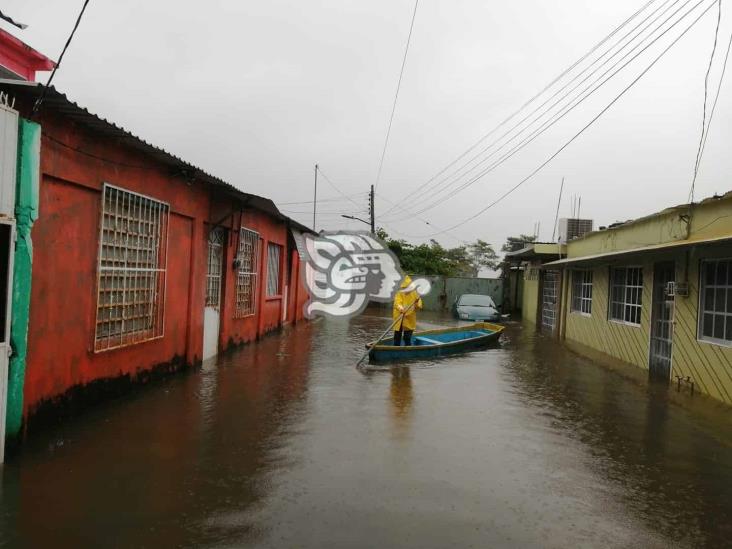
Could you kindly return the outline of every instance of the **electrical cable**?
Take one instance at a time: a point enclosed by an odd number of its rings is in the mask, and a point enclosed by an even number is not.
[[[588,129],[639,81],[645,76],[656,63],[682,38],[688,33],[715,4],[711,4],[701,12],[691,24],[662,51],[631,83],[627,86],[599,113],[587,124],[542,163],[528,175],[495,200],[474,214],[445,230],[451,231],[465,224],[481,215],[494,206],[499,203],[533,177],[562,152]],[[420,236],[416,238],[427,238],[441,234],[440,232],[431,234]]]
[[[317,165],[316,169],[323,177],[338,193],[358,207],[361,208],[363,204],[359,204],[353,200],[347,195],[341,191],[339,187],[338,187],[331,181],[318,165]]]
[[[470,147],[454,160],[430,178],[424,185],[428,184],[441,175],[477,147],[485,140],[514,118],[529,105],[537,99],[578,65],[585,60],[600,47],[608,41],[638,15],[642,12],[656,0],[650,0],[611,32],[580,58],[558,76],[511,114],[491,130],[480,138]],[[406,193],[403,198],[413,193]],[[389,214],[390,209],[382,215]]]
[[[417,11],[419,0],[415,0],[415,4],[405,49],[393,104],[381,157],[376,179],[374,186],[374,190],[378,187],[389,140],[391,130],[399,93],[408,53],[415,19]]]
[[[701,133],[697,150],[691,187],[688,202],[693,204],[695,186],[705,138],[707,131],[707,125],[706,118],[708,94],[708,87],[709,79],[718,42],[719,29],[721,21],[722,7],[721,0],[718,0],[718,14],[714,38],[713,47],[710,56],[704,80],[704,91],[703,112]]]
[[[41,94],[34,104],[31,113],[31,117],[35,115],[43,102],[45,98],[47,89],[49,88],[58,69],[79,25],[83,15],[89,3],[89,0],[85,0],[71,32],[67,40],[47,82],[43,89]]]
[[[504,155],[499,161],[491,165],[490,169],[482,171],[478,179],[501,164],[524,146],[529,144],[536,137],[552,126],[575,108],[646,50],[648,46],[636,55],[594,89],[582,97],[587,91],[627,58],[655,33],[693,0],[688,0],[660,24],[652,30],[650,34],[642,39],[618,61],[609,69],[603,73],[573,99],[572,99],[557,113],[548,122],[544,122],[538,129],[533,131],[528,138],[521,142],[521,146],[512,148],[508,156]],[[596,73],[612,59],[636,39],[678,2],[677,0],[637,34],[630,41],[584,78],[566,94],[538,116],[533,119],[529,124],[465,173],[441,189],[437,193],[445,193],[454,185],[459,184],[461,178],[469,174],[530,128],[535,123],[541,119],[563,101],[592,76]],[[498,140],[492,143],[469,161],[471,162],[478,158],[491,147],[512,131],[540,108],[549,101],[545,101],[541,106],[536,109],[510,130],[502,135]],[[423,208],[417,213],[426,211],[442,202],[442,198],[435,200],[434,193],[425,193],[425,197],[417,201],[422,202],[433,200],[432,205]],[[682,20],[705,0],[701,0],[693,8],[668,28],[649,45],[651,45]],[[476,181],[472,178],[468,183],[465,183],[450,194],[448,199]],[[565,85],[562,89],[564,89],[583,73],[579,73],[572,81]],[[639,27],[639,25],[625,35],[623,39]],[[617,46],[618,42],[611,47]],[[587,67],[584,72],[591,67]],[[555,94],[549,100],[556,96]]]
[[[574,104],[570,103],[566,105],[549,120],[545,122],[538,128],[493,163],[456,189],[452,189],[449,196],[437,199],[432,203],[418,210],[417,213],[422,213],[439,205],[452,198],[458,193],[469,187],[509,159],[522,149],[533,141],[586,100],[617,74],[641,55],[672,29],[686,18],[706,0],[700,0],[688,11],[660,34],[622,66],[588,93],[582,96],[586,92],[601,79],[616,67],[644,42],[650,35],[637,45],[620,60],[580,93]],[[678,9],[672,16],[666,19],[663,24],[656,29],[657,31],[676,14]],[[431,195],[430,199],[435,198]]]

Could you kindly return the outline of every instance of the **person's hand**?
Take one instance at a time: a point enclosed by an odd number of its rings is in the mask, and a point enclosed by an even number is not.
[[[398,312],[403,313],[404,311],[404,307],[401,305],[397,305],[397,308]]]

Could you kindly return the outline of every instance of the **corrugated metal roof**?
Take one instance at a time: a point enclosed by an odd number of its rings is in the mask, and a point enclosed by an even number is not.
[[[227,182],[213,175],[169,152],[146,141],[112,122],[92,113],[87,109],[74,102],[53,87],[49,87],[46,92],[42,108],[54,111],[73,121],[89,128],[97,134],[113,139],[122,144],[145,154],[164,164],[172,167],[195,180],[221,189],[245,201],[247,205],[283,220],[303,231],[314,232],[310,228],[281,213],[271,199],[244,192]],[[35,83],[0,80],[0,90],[12,93],[19,96],[27,96],[33,99],[39,97],[43,89],[42,85]]]

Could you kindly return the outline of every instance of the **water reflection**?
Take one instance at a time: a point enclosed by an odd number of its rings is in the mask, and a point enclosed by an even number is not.
[[[517,394],[525,404],[549,420],[550,427],[578,440],[589,448],[592,458],[588,463],[599,477],[613,481],[618,488],[613,496],[621,498],[629,516],[641,517],[651,529],[662,531],[676,543],[714,547],[727,546],[732,534],[732,493],[728,484],[732,470],[732,449],[728,443],[720,445],[718,439],[732,440],[732,430],[727,420],[711,426],[688,410],[669,402],[667,388],[638,385],[622,380],[617,373],[593,365],[543,337],[522,332],[512,344],[506,371]]]
[[[405,437],[409,433],[412,416],[412,412],[414,396],[409,366],[397,366],[391,369],[390,399],[392,423],[396,437]]]

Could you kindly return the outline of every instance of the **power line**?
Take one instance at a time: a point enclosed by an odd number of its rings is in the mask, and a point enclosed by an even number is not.
[[[418,210],[417,213],[422,213],[450,199],[460,192],[471,186],[486,175],[508,160],[576,108],[599,89],[652,46],[660,39],[688,16],[706,0],[701,0],[688,11],[660,34],[622,66],[585,95],[584,94],[646,41],[651,35],[647,37],[591,84],[581,91],[579,95],[521,141],[497,160],[451,192],[448,197],[437,198],[434,202]],[[658,27],[653,32],[663,27],[679,10],[677,10]],[[510,142],[523,132],[521,132],[508,141]],[[505,144],[498,149],[503,148]]]
[[[589,128],[644,76],[648,73],[653,66],[695,25],[715,4],[711,4],[701,12],[691,24],[662,51],[641,74],[637,77],[627,86],[599,113],[594,118],[528,175],[498,198],[474,214],[460,222],[445,230],[452,230],[465,224],[481,215],[504,199],[515,191],[534,176],[562,152]],[[425,238],[437,235],[441,233],[436,233],[428,235],[424,235],[419,238]]]
[[[483,170],[478,176],[463,184],[450,194],[448,200],[503,163],[570,112],[617,74],[690,13],[705,0],[702,0],[667,29],[627,63],[591,91],[587,92],[605,76],[626,59],[656,32],[692,1],[688,0],[652,31],[649,35],[642,39],[618,61],[560,109],[549,121],[545,121],[542,125],[521,142],[488,168]],[[441,193],[447,192],[449,188],[459,183],[461,178],[469,174],[525,132],[530,129],[532,125],[539,121],[567,98],[585,82],[634,41],[679,1],[677,0],[646,26],[608,59],[591,72],[567,93],[537,116],[525,127],[459,177],[436,192]],[[536,109],[475,156],[449,177],[453,176],[490,149],[524,122],[533,114],[590,68],[591,64]],[[421,209],[417,213],[426,211],[438,204],[443,202],[443,198],[435,199],[434,193],[424,193],[426,201],[434,200],[432,204]],[[631,34],[654,14],[653,13],[623,37],[621,41]],[[619,40],[610,49],[592,63],[595,63],[621,42]],[[444,179],[437,184],[448,180]]]
[[[376,195],[392,204],[408,214],[429,226],[436,229],[445,234],[462,243],[467,244],[466,241],[452,234],[448,230],[443,230],[438,227],[431,222],[411,212],[403,206],[392,201],[381,195]],[[403,235],[412,238],[420,238],[418,237],[411,237],[408,235]]]
[[[477,147],[485,140],[514,118],[555,84],[559,81],[615,35],[631,21],[642,12],[656,0],[650,0],[600,41],[581,57],[576,61],[520,107],[487,133],[481,137],[470,147],[454,160],[439,171],[421,186],[419,188],[428,184],[441,175]],[[387,215],[393,208],[382,214]],[[407,196],[412,193],[408,193],[404,196]]]
[[[72,30],[64,46],[57,62],[45,86],[44,86],[41,94],[34,104],[32,109],[31,116],[35,115],[45,98],[46,92],[50,86],[57,71],[78,27],[89,2],[89,0],[85,0]]]
[[[413,28],[418,6],[419,0],[415,0],[415,4],[408,35],[397,86],[387,130],[374,188],[378,187],[379,182],[387,149],[388,144],[399,93],[408,53]]]
[[[277,202],[278,205],[295,205],[312,204],[314,200],[306,200],[304,201],[281,202]],[[348,200],[348,197],[345,198],[330,198],[318,199],[318,203],[325,202],[344,202]],[[350,197],[365,197],[367,193],[361,193],[352,194],[348,196]]]
[[[331,186],[335,190],[345,198],[351,202],[358,207],[361,208],[363,205],[356,202],[349,196],[342,192],[339,187],[334,184],[322,170],[318,164],[316,168],[318,172]]]
[[[704,153],[711,124],[719,97],[724,77],[726,72],[726,68],[731,47],[732,47],[732,34],[731,32],[727,48],[720,78],[715,97],[710,114],[706,132],[703,142],[699,163],[700,163]]]
[[[714,38],[713,47],[710,56],[704,81],[704,91],[703,112],[701,133],[695,161],[693,176],[690,192],[689,203],[692,203],[694,199],[694,192],[702,151],[707,130],[706,113],[707,109],[708,87],[708,83],[717,47],[719,31],[722,13],[721,6],[721,0],[718,0],[718,14]],[[720,85],[721,87],[721,78]],[[711,124],[711,116],[710,121]]]

